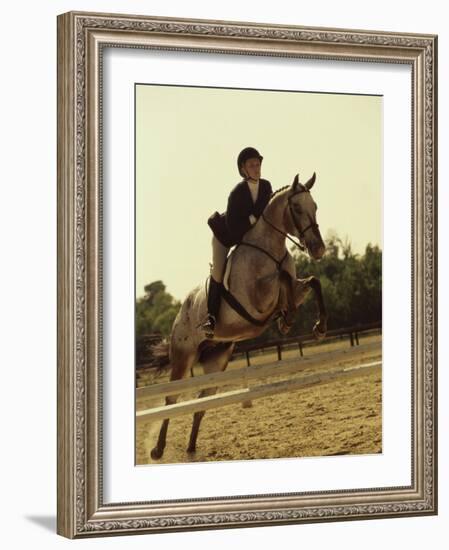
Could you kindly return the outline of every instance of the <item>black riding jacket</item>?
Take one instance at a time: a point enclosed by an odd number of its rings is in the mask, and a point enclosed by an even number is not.
[[[250,215],[259,218],[268,203],[272,193],[272,188],[270,182],[264,179],[260,179],[257,199],[254,204],[248,184],[245,180],[237,184],[231,192],[228,199],[227,209],[225,213],[221,214],[215,212],[208,220],[208,224],[211,228],[216,238],[225,246],[229,247],[239,243],[242,239],[244,234],[251,228]]]

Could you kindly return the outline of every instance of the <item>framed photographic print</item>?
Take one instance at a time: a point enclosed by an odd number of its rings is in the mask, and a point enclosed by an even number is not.
[[[437,510],[436,365],[437,36],[430,35],[313,28],[283,25],[70,12],[58,17],[58,532],[69,538],[435,514]]]

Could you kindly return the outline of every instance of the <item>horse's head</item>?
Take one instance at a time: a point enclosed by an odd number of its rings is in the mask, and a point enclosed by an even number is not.
[[[320,233],[316,217],[317,206],[311,195],[310,190],[315,183],[316,173],[305,184],[301,184],[297,174],[287,194],[287,206],[284,220],[288,233],[295,235],[307,250],[310,256],[314,259],[320,259],[323,255],[325,251],[325,246]]]

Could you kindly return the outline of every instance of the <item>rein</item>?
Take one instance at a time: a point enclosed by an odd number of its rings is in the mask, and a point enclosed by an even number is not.
[[[316,229],[319,227],[317,223],[311,222],[305,229],[301,229],[300,225],[297,223],[296,219],[292,210],[291,201],[292,197],[298,194],[305,192],[310,192],[306,189],[302,189],[292,194],[288,199],[289,212],[294,225],[300,237],[300,240],[304,239],[305,232],[311,229]],[[306,250],[305,246],[297,242],[291,238],[288,234],[277,227],[271,222],[266,218],[264,213],[262,213],[262,217],[265,222],[278,232],[288,239],[302,251],[304,252]]]
[[[302,244],[297,242],[291,238],[288,234],[278,228],[273,224],[265,217],[264,213],[262,213],[262,217],[265,222],[278,232],[288,239],[302,251],[304,252],[305,248]]]

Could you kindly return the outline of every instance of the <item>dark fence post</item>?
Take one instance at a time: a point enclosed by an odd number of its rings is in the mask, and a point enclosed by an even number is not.
[[[246,400],[242,402],[242,408],[251,408],[253,405],[251,400]],[[249,354],[247,351],[247,359],[248,363],[247,367],[250,367],[249,362]],[[249,385],[247,380],[246,386],[249,390]]]

